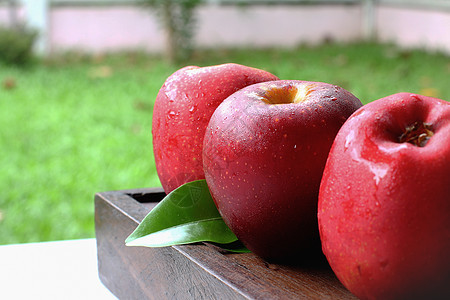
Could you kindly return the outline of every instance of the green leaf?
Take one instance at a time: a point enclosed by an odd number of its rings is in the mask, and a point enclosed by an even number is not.
[[[225,223],[219,213],[214,203],[205,180],[197,180],[185,184],[170,193],[156,206],[152,209],[135,230],[125,241],[127,246],[161,247],[200,242],[211,242],[221,244],[229,244],[238,240],[234,234]],[[242,252],[242,247],[239,247],[237,252]]]

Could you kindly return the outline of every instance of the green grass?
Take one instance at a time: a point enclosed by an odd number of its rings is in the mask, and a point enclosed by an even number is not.
[[[0,244],[94,237],[94,210],[93,199],[95,192],[154,186],[160,186],[154,166],[151,139],[151,121],[153,102],[160,87],[168,76],[181,66],[167,65],[161,57],[138,54],[125,54],[100,57],[88,57],[72,54],[24,68],[0,66],[0,177]],[[250,49],[206,50],[197,52],[192,60],[184,63],[202,66],[230,62],[239,63],[268,70],[283,79],[296,79],[329,82],[340,85],[349,90],[366,103],[393,93],[404,91],[431,95],[450,100],[450,88],[448,81],[450,73],[450,58],[442,54],[419,51],[402,51],[392,46],[366,43],[348,45],[332,44],[315,47],[301,47],[294,49],[274,49],[258,50]],[[13,82],[14,88],[6,88],[6,81]]]

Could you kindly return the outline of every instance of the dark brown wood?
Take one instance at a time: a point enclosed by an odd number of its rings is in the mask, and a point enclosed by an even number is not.
[[[356,299],[337,279],[329,266],[319,262],[313,262],[305,266],[294,266],[271,264],[252,254],[236,254],[226,253],[214,246],[206,243],[159,248],[133,247],[125,246],[124,241],[146,215],[164,196],[162,189],[137,189],[99,193],[95,195],[95,215],[99,276],[105,286],[120,299]]]

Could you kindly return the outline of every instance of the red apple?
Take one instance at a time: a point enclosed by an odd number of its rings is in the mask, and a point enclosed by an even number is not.
[[[236,64],[224,64],[215,66],[203,67],[189,66],[178,70],[167,79],[161,88],[157,96],[153,112],[152,129],[154,154],[157,172],[164,190],[168,193],[186,182],[204,178],[202,162],[202,147],[205,130],[211,116],[219,104],[231,94],[242,88],[255,83],[277,79],[277,77],[265,71],[258,69]]]
[[[337,86],[325,83],[291,80],[280,80],[256,84],[245,88],[227,98],[215,111],[206,130],[203,153],[203,160],[206,179],[215,203],[225,222],[243,243],[255,254],[272,261],[300,257],[314,249],[321,253],[317,222],[317,206],[319,186],[329,149],[340,127],[351,114],[363,104],[349,92]]]
[[[399,93],[367,104],[351,116],[338,133],[329,155],[320,188],[318,219],[323,251],[340,281],[353,293],[362,299],[450,299],[450,103],[435,98],[405,93]]]

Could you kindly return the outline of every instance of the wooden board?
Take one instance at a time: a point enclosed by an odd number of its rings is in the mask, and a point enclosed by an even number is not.
[[[356,299],[337,279],[327,264],[312,262],[307,266],[288,266],[268,263],[253,254],[233,254],[225,252],[212,245],[205,243],[160,248],[130,247],[125,246],[124,241],[146,215],[165,195],[160,188],[116,191],[95,194],[95,218],[99,275],[104,285],[120,299]]]

